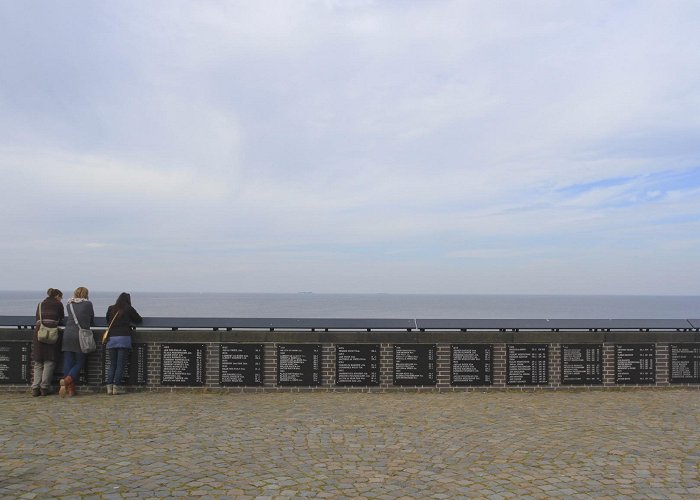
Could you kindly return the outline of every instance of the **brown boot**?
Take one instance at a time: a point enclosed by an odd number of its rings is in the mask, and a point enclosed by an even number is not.
[[[70,384],[67,387],[67,392],[68,397],[72,397],[75,396],[76,393],[75,388],[75,380],[71,378]]]
[[[59,395],[64,398],[66,395],[71,396],[75,394],[74,389],[72,395],[70,392],[70,388],[73,382],[72,376],[66,376],[60,380],[60,384]]]

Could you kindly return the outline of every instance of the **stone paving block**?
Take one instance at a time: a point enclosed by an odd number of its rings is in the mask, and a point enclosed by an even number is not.
[[[698,463],[700,456],[700,403],[695,392],[678,390],[602,392],[588,391],[478,393],[229,393],[224,395],[188,392],[156,393],[132,393],[119,398],[87,394],[68,400],[55,397],[36,399],[12,392],[0,395],[0,496],[12,498],[161,498],[165,497],[232,498],[418,498],[488,497],[493,498],[697,498],[700,494]],[[79,421],[90,432],[78,433],[72,423]],[[71,463],[71,476],[65,475],[66,463]]]

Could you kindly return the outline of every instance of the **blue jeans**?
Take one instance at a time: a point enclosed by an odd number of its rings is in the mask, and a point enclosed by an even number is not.
[[[110,348],[108,351],[110,361],[110,365],[107,376],[107,385],[121,385],[124,374],[124,371],[128,357],[129,349],[123,348]]]
[[[78,352],[64,351],[63,366],[63,376],[71,376],[72,379],[77,382],[79,374],[85,363],[86,358],[86,354],[82,352]]]

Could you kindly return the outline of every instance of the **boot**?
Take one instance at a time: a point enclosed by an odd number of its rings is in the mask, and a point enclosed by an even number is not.
[[[36,387],[37,388],[32,388],[32,394],[31,392],[32,397],[39,397],[41,394],[40,388]]]
[[[126,394],[126,392],[124,388],[120,386],[114,384],[112,394],[115,395]]]
[[[106,390],[108,395],[113,395],[113,384],[107,384],[106,386]]]
[[[67,395],[72,395],[70,394],[69,393],[69,389],[73,381],[72,377],[68,375],[60,380],[60,385],[59,394],[61,397],[65,397]]]
[[[50,394],[49,389],[40,388],[40,396],[48,396]]]
[[[67,395],[68,397],[72,397],[75,396],[76,393],[75,388],[75,380],[71,379],[70,383],[67,387]]]

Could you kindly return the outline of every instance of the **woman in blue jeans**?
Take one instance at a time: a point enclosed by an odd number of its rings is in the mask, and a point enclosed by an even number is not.
[[[132,333],[134,329],[132,324],[142,323],[142,318],[136,310],[132,307],[130,295],[126,293],[121,293],[114,304],[108,308],[106,316],[107,323],[111,324],[107,346],[110,364],[107,376],[107,394],[112,395],[124,394],[125,392],[121,385],[124,375],[124,370],[130,349],[132,345]]]
[[[60,381],[59,395],[63,397],[75,395],[75,384],[78,379],[79,374],[85,363],[87,355],[82,352],[79,339],[79,328],[87,329],[94,325],[94,311],[92,303],[88,300],[89,290],[84,287],[78,287],[74,292],[74,296],[68,301],[67,308],[66,325],[63,336],[61,348],[63,352],[63,372],[64,376]]]

